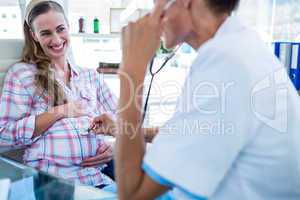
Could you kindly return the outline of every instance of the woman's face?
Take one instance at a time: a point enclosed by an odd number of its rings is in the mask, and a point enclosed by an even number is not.
[[[51,59],[59,59],[66,56],[70,41],[69,31],[69,27],[67,22],[63,14],[54,10],[51,10],[46,13],[40,15],[35,18],[32,24],[33,30],[33,36],[35,40],[40,44],[45,54]]]
[[[183,42],[185,42],[186,37],[190,34],[191,30],[191,25],[190,20],[189,13],[187,9],[183,8],[182,2],[177,0],[177,1],[170,6],[165,12],[163,19],[162,26],[162,35],[166,47],[169,48],[173,47]]]

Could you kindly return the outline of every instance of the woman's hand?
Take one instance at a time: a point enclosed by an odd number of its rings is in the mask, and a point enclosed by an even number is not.
[[[73,102],[69,102],[69,103],[54,107],[48,112],[53,113],[57,113],[55,114],[59,115],[59,118],[74,118],[82,116],[88,116],[88,112],[84,107],[83,103],[80,101],[75,101]]]
[[[96,134],[102,134],[106,135],[115,136],[116,130],[116,125],[114,120],[106,113],[103,114],[97,117],[95,117],[89,129],[90,130],[94,132]]]
[[[35,127],[34,132],[32,138],[34,138],[39,136],[43,133],[57,121],[63,118],[72,117],[88,116],[88,113],[84,108],[83,104],[80,102],[71,102],[66,104],[54,107],[48,110],[48,112],[45,112],[37,116],[36,119]]]
[[[130,22],[127,26],[122,29],[122,63],[120,71],[129,74],[133,78],[138,79],[136,80],[144,79],[146,69],[149,62],[154,56],[156,51],[160,44],[161,28],[161,24],[163,12],[163,6],[166,2],[164,1],[158,1],[154,10],[152,13],[147,15],[136,22]]]
[[[94,167],[103,164],[107,163],[113,159],[113,149],[109,144],[103,143],[97,150],[96,156],[85,159],[81,164],[82,167]]]

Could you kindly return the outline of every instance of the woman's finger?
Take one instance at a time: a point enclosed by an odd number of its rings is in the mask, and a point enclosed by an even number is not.
[[[103,114],[103,115],[98,116],[93,119],[93,123],[99,123],[103,122],[105,117],[107,116]]]
[[[111,158],[106,158],[108,159],[104,159],[100,161],[90,162],[86,162],[81,164],[82,167],[93,167],[98,165],[105,164],[111,161],[113,159]]]
[[[112,152],[108,151],[107,151],[105,153],[89,158],[88,158],[84,160],[83,161],[81,164],[91,163],[98,162],[102,162],[103,160],[112,159],[113,155],[112,157]]]
[[[104,143],[97,149],[97,150],[96,154],[99,155],[105,153],[110,147],[108,144]]]
[[[104,159],[107,159],[108,158],[107,155],[100,154],[102,155],[99,155],[92,157],[86,159],[82,161],[82,163],[86,163],[100,161]]]

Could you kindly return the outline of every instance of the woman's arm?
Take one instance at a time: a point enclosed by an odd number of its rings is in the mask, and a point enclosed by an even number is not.
[[[35,88],[33,80],[31,84],[26,84],[22,83],[23,78],[27,80],[32,77],[23,77],[24,72],[28,69],[22,68],[18,65],[16,69],[12,67],[6,76],[0,101],[0,145],[27,145],[32,144],[33,140],[40,135],[58,120],[64,117],[71,116],[82,115],[83,113],[81,103],[71,103],[50,109],[49,111],[36,116],[32,112],[34,103],[34,90],[31,88]]]
[[[86,115],[86,110],[84,109],[84,105],[80,102],[71,102],[69,103],[54,107],[47,112],[45,112],[37,116],[36,117],[35,127],[33,136],[32,138],[38,137],[50,127],[57,121],[63,118],[70,117],[78,117]]]
[[[21,82],[23,78],[22,75],[25,70],[22,68],[15,69],[13,66],[6,75],[0,101],[0,143],[6,145],[27,145],[32,143],[32,137],[35,129],[36,117],[31,113],[34,104],[33,95],[30,89],[28,89],[29,85],[29,83],[27,87]]]
[[[41,135],[50,127],[57,121],[62,118],[63,118],[63,115],[58,113],[52,112],[46,112],[36,116],[35,128],[34,131],[32,138],[32,139]]]

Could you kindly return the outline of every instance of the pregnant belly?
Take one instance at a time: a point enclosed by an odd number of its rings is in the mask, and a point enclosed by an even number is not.
[[[61,120],[57,122],[50,128],[44,134],[37,143],[30,148],[27,153],[27,160],[41,159],[46,160],[56,165],[69,166],[80,165],[83,159],[96,155],[96,150],[100,144],[100,140],[93,134],[87,134],[82,130],[86,130],[89,127],[90,119],[85,117],[86,118],[70,118]]]

